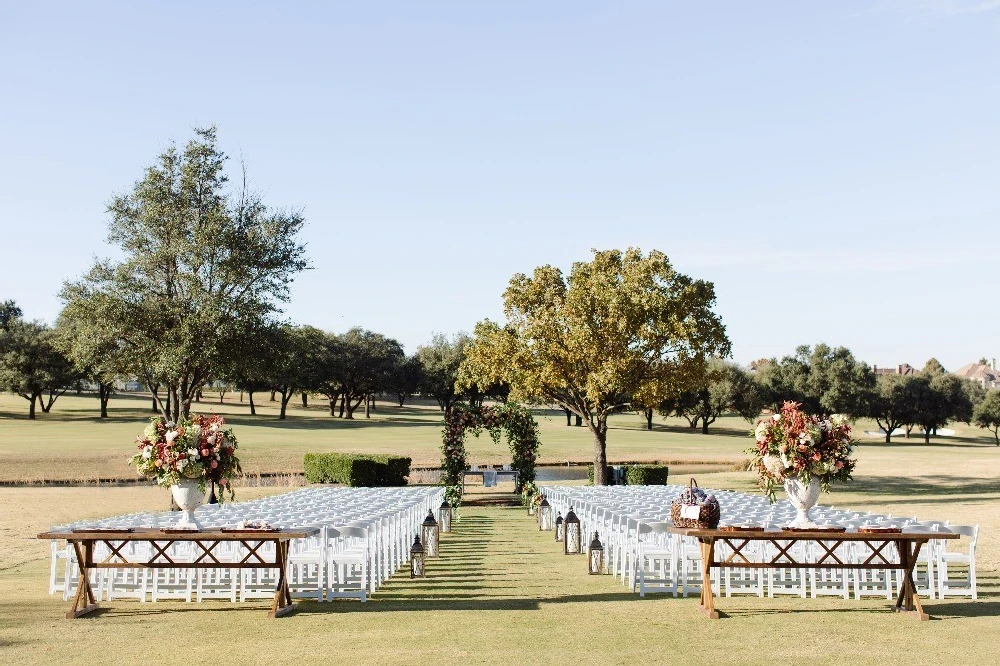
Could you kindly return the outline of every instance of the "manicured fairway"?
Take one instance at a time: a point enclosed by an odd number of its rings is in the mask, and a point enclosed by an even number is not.
[[[302,409],[296,398],[286,421],[276,420],[276,409],[266,394],[258,395],[259,416],[250,417],[247,405],[238,403],[238,394],[231,394],[231,401],[220,405],[207,394],[205,403],[195,405],[195,411],[224,413],[239,437],[244,470],[251,474],[261,472],[301,472],[304,453],[327,451],[389,453],[412,456],[415,466],[439,466],[441,459],[442,416],[436,405],[418,404],[401,408],[381,402],[370,420],[361,413],[352,421],[329,417],[326,406],[314,398],[309,409]],[[134,478],[135,474],[126,464],[134,440],[150,417],[147,400],[136,397],[112,399],[110,419],[97,419],[97,398],[68,395],[59,399],[52,412],[33,422],[26,419],[26,401],[10,394],[0,394],[0,481],[27,481],[43,479],[86,480],[97,478]],[[743,450],[750,444],[748,423],[740,418],[721,417],[707,436],[686,427],[684,420],[656,418],[654,431],[644,430],[644,421],[636,414],[614,415],[608,437],[608,454],[611,461],[713,462],[731,466],[744,459]],[[953,465],[968,466],[976,475],[999,451],[985,430],[955,424],[956,436],[936,438],[929,448],[916,439],[901,439],[887,447],[876,439],[864,438],[864,431],[874,426],[862,420],[854,430],[866,443],[865,454],[897,463],[905,475],[905,466],[916,459],[926,463],[947,452],[951,473],[961,474]],[[594,443],[586,428],[567,427],[562,412],[536,410],[541,436],[540,464],[592,461]],[[495,445],[486,434],[466,441],[472,463],[502,463],[511,461],[506,444]]]

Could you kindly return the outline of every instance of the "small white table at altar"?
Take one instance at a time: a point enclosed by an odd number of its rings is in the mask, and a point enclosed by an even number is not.
[[[466,476],[471,475],[475,475],[483,478],[484,487],[486,482],[485,473],[490,472],[496,475],[498,481],[501,476],[505,476],[510,477],[513,481],[516,489],[519,474],[517,470],[500,470],[479,469],[475,470],[466,470],[462,472],[462,489],[464,494],[466,480]]]

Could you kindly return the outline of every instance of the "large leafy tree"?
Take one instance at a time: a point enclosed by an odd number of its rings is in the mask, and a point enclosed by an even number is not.
[[[982,401],[975,406],[973,414],[973,422],[978,426],[990,430],[994,435],[997,446],[1000,446],[1000,390],[994,389],[988,391]]]
[[[440,333],[436,333],[429,344],[418,347],[416,355],[422,366],[423,381],[420,386],[421,393],[433,397],[438,403],[441,410],[448,413],[454,403],[460,399],[461,393],[457,385],[460,367],[465,356],[465,351],[472,339],[465,333],[459,333],[451,339]]]
[[[751,421],[759,415],[764,403],[759,389],[744,369],[737,364],[713,357],[708,361],[705,373],[696,387],[682,392],[673,398],[661,403],[659,410],[662,416],[678,415],[686,418],[693,429],[700,423],[703,434],[708,434],[709,428],[719,417],[726,413],[736,413]]]
[[[677,392],[697,384],[709,356],[729,354],[730,344],[719,316],[711,310],[716,301],[712,283],[693,279],[676,271],[663,253],[654,250],[645,256],[638,248],[625,251],[595,251],[591,261],[574,263],[568,277],[552,266],[537,267],[532,276],[515,274],[503,296],[507,321],[503,325],[487,320],[476,325],[474,342],[467,348],[463,376],[484,386],[499,382],[510,385],[512,400],[531,400],[558,405],[580,416],[593,435],[596,484],[606,484],[608,417],[615,411],[632,408],[632,404],[655,405]]]
[[[56,329],[60,346],[67,356],[75,365],[81,375],[97,386],[101,418],[108,418],[107,406],[115,387],[115,381],[128,374],[129,368],[128,359],[119,340],[103,325],[100,325],[79,308],[85,301],[70,298],[69,304],[62,311]]]
[[[339,378],[342,404],[346,407],[346,419],[353,419],[355,410],[364,402],[366,406],[366,417],[370,415],[368,408],[371,396],[389,389],[393,369],[406,358],[403,349],[399,342],[383,335],[356,326],[338,338],[340,355]]]
[[[396,399],[400,407],[404,406],[405,400],[418,391],[424,379],[423,367],[418,358],[414,355],[405,358],[393,368],[388,381],[388,390]]]
[[[864,415],[874,420],[885,433],[885,442],[890,444],[892,434],[895,429],[915,423],[918,417],[916,410],[917,401],[923,390],[922,380],[913,375],[882,375],[877,378],[876,387],[869,395]]]
[[[914,379],[911,389],[915,423],[923,428],[925,443],[929,443],[931,435],[952,420],[970,423],[973,417],[973,403],[967,381],[950,374],[938,374],[934,375],[922,373]]]
[[[813,414],[842,413],[857,417],[865,412],[868,397],[875,385],[875,376],[868,365],[855,359],[852,353],[845,347],[834,347],[821,343],[812,347],[805,345],[797,347],[794,355],[758,364],[755,378],[762,391],[766,394],[768,405],[777,410],[784,401],[791,400],[801,403],[804,410]]]
[[[270,337],[273,347],[270,355],[271,365],[268,371],[269,385],[280,397],[279,420],[285,420],[287,416],[287,407],[292,397],[299,392],[315,390],[320,386],[327,334],[317,328],[309,326],[286,326],[278,327]]]
[[[49,327],[38,321],[25,321],[19,318],[10,318],[0,332],[0,389],[15,393],[29,401],[29,419],[36,419],[36,402],[45,413],[50,410],[57,399],[78,382],[80,375],[77,369],[62,351],[56,333]]]
[[[245,340],[242,354],[238,356],[230,356],[222,367],[220,377],[237,389],[246,393],[251,415],[257,415],[254,394],[272,389],[274,370],[278,362],[284,359],[282,345],[287,343],[284,329],[279,326],[266,325]]]
[[[128,193],[114,197],[108,208],[111,217],[108,239],[120,249],[121,261],[100,260],[79,281],[67,284],[61,295],[67,307],[74,306],[105,337],[115,339],[126,355],[130,369],[152,389],[158,385],[165,388],[165,401],[158,392],[152,394],[164,417],[172,420],[190,412],[191,402],[207,381],[235,358],[247,352],[250,337],[260,330],[288,298],[289,286],[296,273],[307,267],[303,244],[297,239],[304,222],[300,213],[270,210],[245,184],[231,192],[224,169],[226,157],[218,148],[215,128],[199,129],[183,149],[167,148]]]

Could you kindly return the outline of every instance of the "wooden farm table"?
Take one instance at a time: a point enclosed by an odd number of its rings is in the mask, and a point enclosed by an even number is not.
[[[134,568],[163,569],[171,568],[204,569],[218,568],[239,569],[278,569],[278,581],[269,615],[272,619],[290,613],[293,607],[286,576],[289,544],[291,540],[306,538],[319,532],[317,528],[284,529],[273,531],[245,530],[241,531],[213,529],[200,531],[167,530],[155,528],[136,528],[132,530],[57,531],[39,534],[37,538],[48,540],[66,540],[73,548],[81,570],[71,609],[66,613],[66,618],[76,618],[92,612],[99,607],[91,587],[89,577],[91,570]],[[239,562],[221,560],[212,552],[220,542],[238,542],[246,548],[246,554]],[[152,555],[140,561],[129,561],[122,551],[127,543],[138,541],[150,543]],[[191,542],[197,550],[190,561],[179,562],[172,559],[168,551],[175,542]],[[109,554],[101,561],[94,561],[95,544],[104,542]],[[274,560],[268,560],[260,550],[267,544],[274,544]]]
[[[718,619],[719,615],[715,608],[711,580],[711,568],[759,568],[832,569],[899,570],[903,572],[903,585],[893,607],[894,611],[911,615],[920,620],[927,620],[931,617],[923,611],[913,578],[913,570],[922,547],[930,540],[958,539],[961,535],[949,532],[905,531],[901,533],[868,533],[855,531],[841,532],[818,530],[793,530],[758,529],[732,531],[673,527],[672,532],[697,539],[700,545],[702,560],[702,586],[700,608],[710,619]],[[858,541],[868,546],[870,552],[862,562],[845,562],[837,554],[837,549],[844,544]],[[777,553],[768,561],[753,561],[741,552],[752,541],[769,542]],[[808,541],[817,543],[820,554],[810,561],[796,560],[792,547],[797,542]],[[717,559],[716,545],[722,543],[733,551],[722,560]],[[898,561],[893,561],[894,550],[898,553]]]

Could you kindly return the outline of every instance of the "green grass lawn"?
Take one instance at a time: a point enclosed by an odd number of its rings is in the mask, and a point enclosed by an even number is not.
[[[231,394],[223,405],[212,399],[195,406],[195,411],[223,413],[238,432],[244,469],[250,474],[262,472],[301,472],[304,453],[331,451],[410,455],[416,466],[435,467],[440,464],[442,416],[435,404],[414,404],[401,408],[381,402],[368,420],[360,412],[354,421],[328,417],[326,406],[318,399],[306,410],[295,400],[286,421],[276,419],[277,410],[266,394],[258,395],[259,415],[251,418],[247,405],[238,403],[238,394]],[[150,415],[148,399],[137,397],[117,397],[111,401],[109,419],[97,419],[97,399],[90,396],[63,395],[49,414],[40,414],[35,422],[26,419],[27,401],[9,394],[0,394],[0,481],[69,480],[135,477],[126,462],[133,451],[132,443]],[[738,418],[722,417],[706,436],[690,430],[682,419],[656,419],[653,432],[645,430],[643,420],[633,413],[613,416],[608,437],[608,454],[611,461],[711,462],[732,465],[740,461],[749,442],[749,423]],[[983,430],[955,424],[956,436],[936,438],[929,447],[915,439],[884,447],[877,438],[865,438],[863,432],[874,424],[859,421],[855,432],[865,443],[866,454],[904,460],[936,456],[943,448],[963,451],[977,459],[993,451],[993,439]],[[540,464],[586,462],[593,459],[593,441],[586,428],[567,427],[561,411],[536,410],[541,433]],[[509,463],[509,452],[503,444],[496,446],[487,435],[467,440],[471,463]]]
[[[521,509],[466,507],[454,534],[443,536],[442,557],[429,562],[427,579],[413,581],[404,573],[391,579],[367,604],[298,602],[295,614],[276,621],[267,621],[265,602],[247,604],[113,601],[95,615],[73,621],[62,619],[68,603],[46,594],[47,545],[30,537],[50,521],[120,512],[162,503],[163,495],[154,488],[62,488],[0,489],[0,501],[10,511],[1,520],[6,547],[0,553],[0,650],[5,664],[63,664],[85,660],[95,663],[297,663],[396,664],[402,663],[769,664],[802,660],[818,664],[995,664],[991,638],[1000,628],[996,551],[997,489],[950,487],[944,481],[922,480],[911,486],[901,481],[889,487],[864,481],[822,500],[984,522],[989,539],[980,556],[981,599],[927,602],[935,621],[923,623],[892,613],[886,600],[721,598],[718,603],[724,619],[711,623],[698,612],[696,598],[649,597],[641,600],[608,576],[587,576],[585,558],[560,555],[550,532],[541,533]],[[705,474],[703,485],[747,488],[745,474]]]
[[[587,577],[583,559],[559,556],[549,533],[540,534],[519,510],[467,507],[457,532],[445,540],[443,559],[430,563],[428,580],[393,579],[368,603],[302,604],[298,613],[275,622],[265,620],[265,604],[115,602],[95,616],[72,622],[62,618],[67,603],[47,595],[48,545],[33,536],[52,525],[71,520],[166,508],[169,493],[153,486],[0,488],[0,656],[4,663],[46,664],[76,661],[183,663],[219,662],[336,663],[616,663],[754,664],[807,659],[810,663],[994,664],[991,638],[1000,628],[1000,450],[981,432],[958,425],[956,436],[888,445],[869,439],[859,444],[857,479],[820,498],[823,504],[980,524],[979,602],[960,599],[927,603],[937,620],[922,624],[890,613],[884,600],[721,599],[718,607],[729,616],[714,624],[701,618],[694,599],[657,597],[641,600],[607,577]],[[29,423],[23,416],[24,401],[0,396],[0,478],[81,477],[130,473],[123,463],[145,418],[145,401],[116,399],[107,423],[95,418],[95,398],[68,396],[58,401],[54,412]],[[328,418],[321,409],[294,409],[288,422],[278,423],[269,404],[253,419],[237,404],[203,405],[231,416],[250,468],[288,470],[300,469],[302,452],[316,450],[404,452],[430,465],[439,461],[440,413],[428,405],[394,410],[382,404],[371,421],[346,422]],[[749,440],[745,422],[724,418],[717,432],[705,437],[671,422],[647,433],[636,415],[615,418],[608,445],[611,459],[738,461]],[[560,413],[540,413],[543,462],[589,459],[592,444],[585,430],[567,427]],[[754,491],[751,474],[732,471],[697,474],[702,486]],[[474,462],[507,461],[506,449],[485,437],[468,442]],[[237,497],[248,499],[281,489],[241,487]]]

